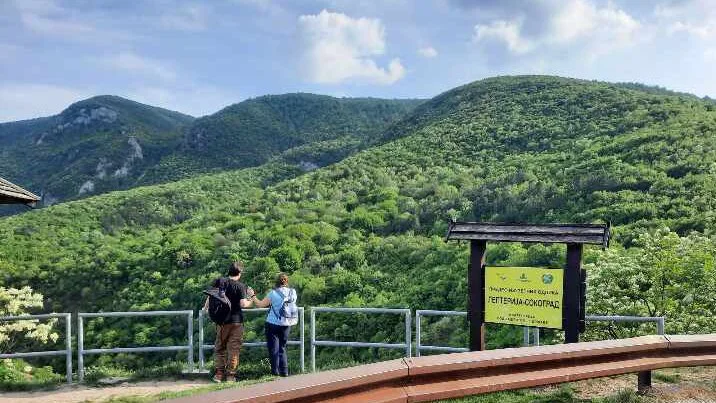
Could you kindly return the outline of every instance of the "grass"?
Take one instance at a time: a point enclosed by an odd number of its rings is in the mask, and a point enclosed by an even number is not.
[[[667,383],[673,383],[671,384],[679,383],[682,379],[682,377],[678,374],[668,374],[666,373],[653,371],[652,374],[653,379],[661,381]]]
[[[442,403],[647,403],[649,400],[636,394],[634,391],[628,390],[621,391],[611,396],[605,398],[585,399],[581,399],[575,396],[574,392],[569,385],[565,385],[556,390],[545,393],[539,393],[532,390],[526,389],[514,391],[499,392],[456,399],[445,400],[439,401]]]
[[[273,376],[265,376],[255,379],[251,379],[238,382],[231,382],[218,384],[214,384],[198,387],[183,391],[175,392],[163,392],[149,396],[129,396],[112,398],[103,402],[106,403],[151,403],[166,399],[178,398],[188,396],[220,390],[243,387],[258,383],[269,381],[276,378]]]
[[[0,362],[0,391],[19,391],[42,390],[53,389],[66,380],[64,376],[53,372],[52,368],[48,366],[40,367],[34,367],[28,364],[24,360],[14,359],[5,359]]]

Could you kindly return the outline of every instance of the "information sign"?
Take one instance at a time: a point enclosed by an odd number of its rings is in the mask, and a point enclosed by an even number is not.
[[[485,266],[485,322],[537,327],[562,329],[563,289],[563,269],[532,267],[507,267]]]

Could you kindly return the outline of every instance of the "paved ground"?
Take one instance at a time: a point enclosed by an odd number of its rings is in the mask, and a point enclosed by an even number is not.
[[[51,403],[100,402],[115,397],[152,395],[166,391],[181,391],[195,387],[207,385],[208,381],[191,380],[193,381],[180,380],[174,381],[139,382],[108,387],[91,387],[74,385],[70,386],[63,386],[55,390],[30,392],[6,392],[0,393],[0,403],[27,403],[34,402]]]

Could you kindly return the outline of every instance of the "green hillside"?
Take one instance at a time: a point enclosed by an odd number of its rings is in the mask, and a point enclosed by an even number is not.
[[[345,99],[307,94],[288,94],[256,98],[230,106],[214,114],[199,119],[114,96],[99,96],[73,104],[57,116],[26,121],[0,124],[0,175],[23,185],[43,197],[44,205],[137,186],[164,182],[192,176],[200,173],[260,165],[294,147],[285,159],[306,171],[333,163],[364,147],[367,141],[410,111],[420,101],[412,100]],[[3,208],[7,213],[19,209]]]
[[[403,117],[418,104],[421,100],[388,100],[369,98],[337,98],[321,95],[298,93],[292,94],[263,96],[232,105],[214,114],[198,119],[186,131],[181,148],[163,160],[161,164],[144,178],[144,183],[153,183],[190,176],[197,172],[207,172],[261,165],[284,151],[299,147],[304,147],[291,154],[291,160],[307,169],[323,166],[337,161],[359,149],[361,145],[379,135],[390,125]],[[323,142],[322,146],[312,147],[316,142]],[[307,154],[306,145],[312,150]]]
[[[44,205],[50,205],[63,200],[129,187],[133,185],[147,167],[157,164],[161,158],[177,147],[181,140],[181,128],[193,121],[192,117],[171,111],[142,104],[115,96],[97,96],[71,105],[58,115],[33,120],[0,124],[0,144],[2,148],[2,157],[0,161],[0,175],[18,183],[43,196]]]
[[[716,331],[711,319],[716,313],[716,105],[691,96],[656,93],[612,84],[541,76],[490,78],[448,91],[423,104],[383,134],[382,144],[361,151],[337,163],[307,173],[281,159],[262,166],[104,195],[0,220],[0,284],[11,286],[32,285],[47,297],[48,311],[198,308],[201,302],[200,290],[232,260],[239,257],[249,264],[245,280],[262,292],[278,270],[288,271],[304,305],[405,306],[420,309],[465,309],[467,247],[443,242],[448,218],[485,221],[534,222],[612,222],[616,235],[610,252],[587,249],[585,259],[590,271],[590,312],[606,314],[667,315],[667,332]],[[489,262],[529,265],[563,264],[564,250],[561,246],[504,245],[489,247]],[[325,320],[317,332],[339,338],[352,338],[359,331],[368,342],[399,338],[401,325],[376,320],[369,325],[341,325]],[[97,346],[150,341],[158,327],[126,325],[129,330],[106,333],[89,326],[87,340]],[[433,334],[464,343],[464,335],[447,322],[440,322]],[[488,345],[504,345],[519,339],[519,334],[500,328]],[[352,353],[345,350],[335,356],[344,358]],[[311,154],[310,145],[300,152]],[[311,140],[327,140],[321,134]]]

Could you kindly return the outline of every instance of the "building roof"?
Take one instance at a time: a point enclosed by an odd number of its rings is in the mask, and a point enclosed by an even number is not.
[[[610,238],[610,226],[606,224],[514,224],[494,223],[460,222],[451,221],[447,233],[446,240],[474,240],[520,242],[557,243],[596,244],[607,248]]]
[[[40,197],[8,181],[0,177],[0,204],[24,204],[34,206],[40,199]]]

